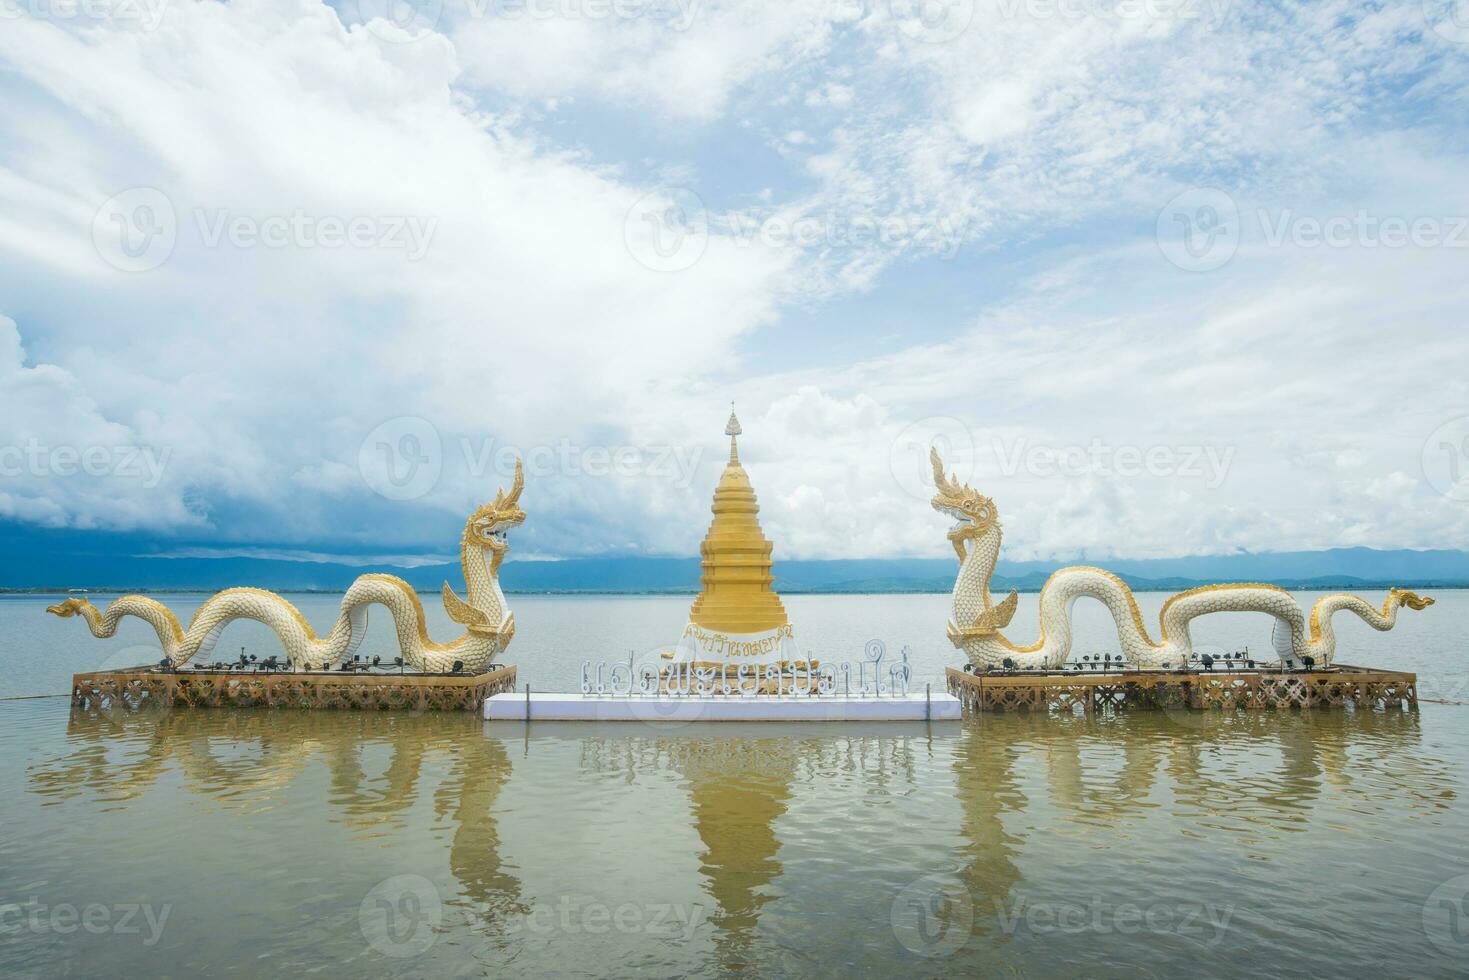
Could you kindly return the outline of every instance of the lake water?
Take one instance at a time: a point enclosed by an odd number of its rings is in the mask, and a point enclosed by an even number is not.
[[[842,726],[488,725],[470,716],[223,710],[84,715],[56,699],[0,702],[0,974],[7,976],[349,975],[390,976],[667,976],[693,973],[1035,976],[1462,976],[1469,961],[1469,706],[1424,701],[1418,712],[1140,713],[1095,718],[986,715],[955,724]],[[510,597],[519,628],[509,658],[536,690],[576,689],[581,660],[648,656],[677,638],[688,598]],[[944,638],[947,596],[790,596],[785,600],[802,646],[821,659],[857,659],[868,639],[911,650],[917,684],[936,683],[957,655]],[[65,692],[72,672],[156,660],[151,630],[131,620],[113,641],[95,641],[80,621],[44,616],[45,598],[0,596],[0,696]],[[1339,617],[1340,661],[1417,670],[1421,697],[1468,702],[1462,625],[1469,620],[1469,593],[1438,592],[1438,606],[1404,616],[1389,635]],[[1253,616],[1201,620],[1199,644],[1267,650],[1269,624]],[[1078,651],[1115,650],[1104,610],[1078,605]],[[276,652],[262,627],[237,623],[221,639],[222,654]],[[319,630],[335,618],[334,597],[293,596]],[[374,617],[364,652],[394,656],[387,617]],[[1035,596],[1023,596],[1013,636],[1035,629]],[[162,597],[186,620],[203,596]],[[456,632],[431,600],[432,636]],[[1150,618],[1166,596],[1139,596]]]

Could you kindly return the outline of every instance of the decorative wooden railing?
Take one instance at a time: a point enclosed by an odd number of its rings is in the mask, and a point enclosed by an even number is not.
[[[86,708],[137,708],[149,705],[185,707],[275,707],[434,711],[478,711],[488,696],[515,689],[516,667],[502,666],[477,675],[374,672],[322,672],[181,670],[169,671],[148,667],[75,674],[72,683],[72,704]]]
[[[1262,709],[1343,707],[1412,709],[1417,707],[1416,674],[1340,665],[1326,670],[1288,673],[1263,669],[1244,671],[1174,671],[1156,670],[1080,672],[1076,671],[971,673],[953,668],[947,670],[948,689],[971,711],[1032,710],[1092,713],[1132,709]]]

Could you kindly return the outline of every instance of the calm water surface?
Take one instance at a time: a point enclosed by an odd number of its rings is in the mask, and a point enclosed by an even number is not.
[[[6,976],[363,975],[375,976],[668,975],[692,973],[1067,976],[1463,976],[1469,963],[1469,761],[1469,706],[1425,702],[1418,713],[1138,714],[1098,719],[993,715],[948,725],[820,726],[487,725],[468,716],[230,711],[73,714],[64,700],[0,701],[0,973]],[[512,659],[535,689],[572,689],[582,660],[648,655],[678,635],[688,599],[511,597],[519,628]],[[947,597],[787,597],[798,638],[820,658],[855,659],[868,638],[911,649],[917,682],[936,681],[955,655],[943,637]],[[157,659],[149,629],[133,621],[112,641],[93,640],[81,623],[43,616],[44,599],[0,597],[0,696],[65,691],[71,672]],[[1418,670],[1422,696],[1469,702],[1461,628],[1469,618],[1469,594],[1448,592],[1386,636],[1340,619],[1343,661]],[[1265,649],[1269,625],[1249,616],[1203,620],[1199,643]],[[1104,610],[1078,606],[1078,650],[1115,650]],[[261,627],[241,623],[227,629],[220,651],[275,652]],[[304,613],[323,630],[335,616],[335,598],[297,596]],[[374,618],[365,650],[393,656],[387,618]],[[1023,596],[1015,635],[1034,622],[1035,596]],[[184,619],[203,597],[166,598]],[[430,601],[435,637],[455,630]],[[1165,596],[1139,597],[1151,615]]]

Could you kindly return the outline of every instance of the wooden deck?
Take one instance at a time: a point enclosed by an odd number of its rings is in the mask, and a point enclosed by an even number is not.
[[[313,672],[193,670],[163,671],[154,666],[75,674],[72,681],[72,704],[85,708],[138,708],[151,705],[190,707],[280,707],[379,710],[442,711],[479,711],[487,696],[515,689],[516,667],[507,665],[478,675],[377,672]]]
[[[1414,710],[1417,705],[1416,674],[1341,665],[1325,670],[1285,673],[1275,670],[1170,671],[1166,670],[1017,672],[968,673],[952,667],[947,670],[948,689],[971,711],[1011,710],[1081,712],[1158,709],[1169,710],[1335,708]]]

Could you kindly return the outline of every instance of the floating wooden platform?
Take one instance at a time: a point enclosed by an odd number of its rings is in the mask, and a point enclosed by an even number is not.
[[[516,667],[506,665],[478,675],[381,672],[317,672],[194,670],[163,671],[155,666],[75,674],[72,681],[72,704],[86,708],[137,708],[149,705],[196,707],[275,707],[434,711],[478,711],[488,696],[515,689]]]
[[[947,669],[948,689],[970,711],[1030,710],[1092,713],[1133,709],[1273,709],[1351,707],[1361,710],[1377,708],[1417,709],[1416,674],[1343,665],[1321,670],[1284,673],[1277,669],[1198,671],[1140,670],[1126,671],[1039,671],[972,673],[953,668]]]

